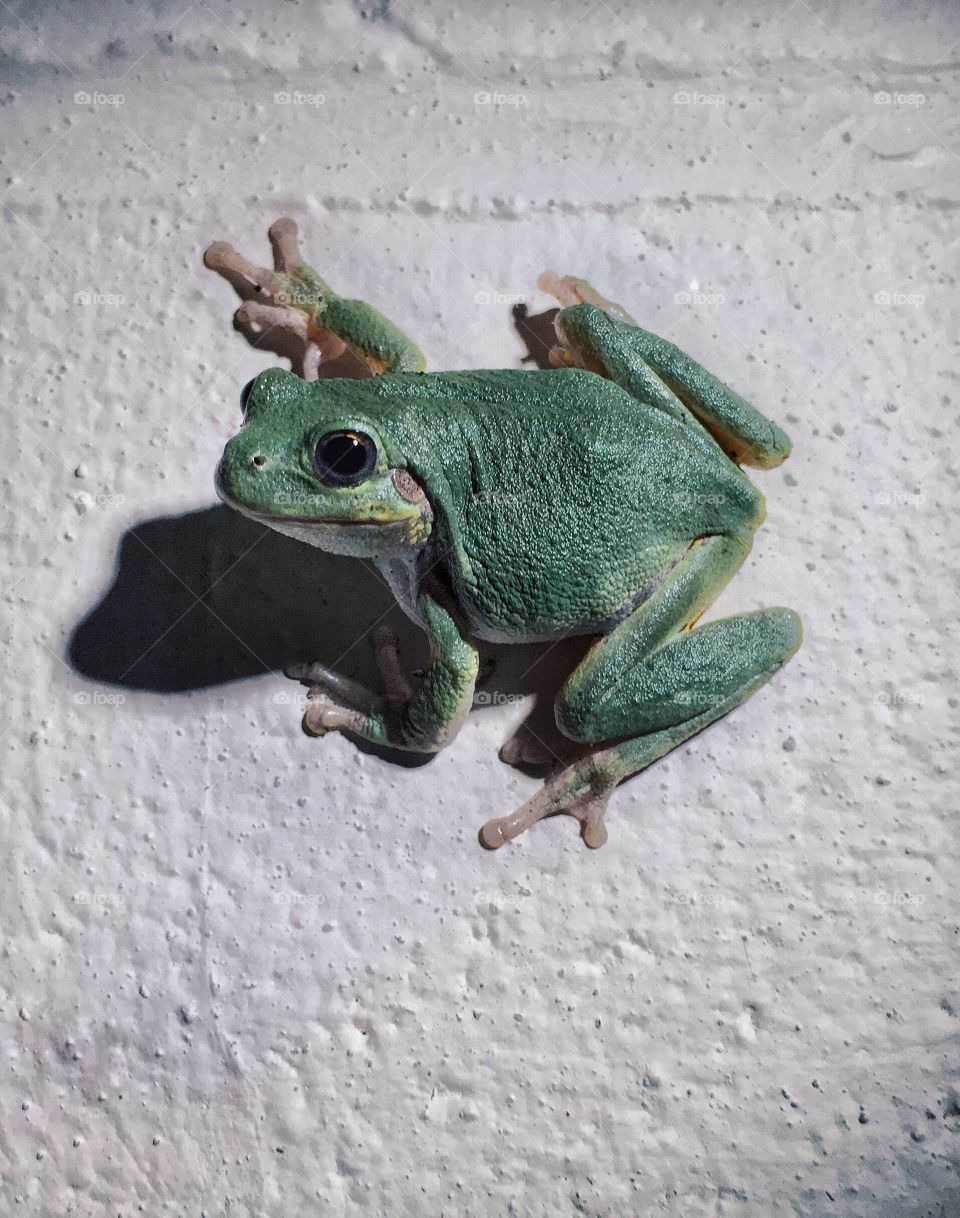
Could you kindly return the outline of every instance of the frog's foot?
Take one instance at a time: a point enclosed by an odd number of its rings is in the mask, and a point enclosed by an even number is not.
[[[204,253],[204,264],[229,282],[244,302],[234,315],[235,325],[253,345],[264,346],[292,359],[296,371],[306,379],[316,379],[318,365],[338,358],[348,349],[361,361],[360,372],[378,374],[387,371],[423,371],[423,354],[395,325],[364,302],[342,299],[303,259],[299,248],[297,226],[291,218],[280,218],[268,230],[275,263],[273,271],[253,264],[225,242],[215,242]]]
[[[565,769],[511,815],[490,820],[480,830],[480,843],[489,849],[495,849],[517,836],[545,817],[565,813],[580,820],[583,840],[590,848],[600,848],[607,840],[604,816],[610,796],[618,780],[617,769],[606,765],[609,752],[600,752],[586,757]]]
[[[551,270],[540,275],[537,281],[538,288],[555,298],[563,309],[585,303],[597,306],[614,319],[635,324],[624,307],[603,297],[586,279],[568,275],[562,276]],[[561,334],[561,341],[549,351],[550,363],[556,367],[584,366],[574,348],[564,342]]]
[[[260,267],[245,258],[225,242],[215,242],[204,252],[204,263],[230,283],[244,302],[234,313],[234,324],[252,346],[263,347],[291,360],[294,370],[307,381],[317,380],[319,365],[339,358],[346,349],[345,343],[316,319],[330,293],[323,281],[313,275],[302,261],[298,245],[296,224],[291,218],[281,218],[268,230],[274,256],[274,270]]]
[[[384,694],[376,694],[365,685],[314,662],[293,663],[285,669],[285,675],[308,686],[309,704],[302,721],[303,730],[310,736],[321,736],[332,730],[350,730],[362,734],[370,724],[372,714],[380,715],[406,704],[414,693],[400,667],[398,641],[395,632],[386,627],[380,627],[374,633],[374,648],[376,661],[384,686]]]
[[[585,279],[571,275],[562,276],[552,271],[547,271],[538,276],[537,285],[539,289],[553,296],[563,309],[579,303],[588,303],[596,305],[618,320],[631,320],[624,307],[605,298]]]

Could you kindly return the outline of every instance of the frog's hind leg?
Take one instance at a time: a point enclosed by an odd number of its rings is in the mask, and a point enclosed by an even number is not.
[[[780,464],[789,454],[792,445],[786,434],[734,391],[673,344],[637,326],[621,306],[608,302],[584,280],[548,273],[540,277],[539,286],[554,295],[562,306],[555,323],[560,345],[551,352],[552,363],[584,366],[610,378],[632,393],[679,418],[689,411],[737,463],[766,468]]]
[[[543,817],[564,812],[581,819],[585,843],[599,847],[607,838],[602,819],[609,796],[619,782],[640,771],[734,708],[763,685],[795,652],[802,638],[799,618],[789,609],[773,608],[722,619],[693,628],[693,624],[744,559],[749,546],[743,539],[717,536],[697,542],[648,600],[606,637],[596,643],[563,687],[556,708],[558,726],[571,739],[603,746],[561,771],[514,814],[488,822],[481,832],[481,841],[491,849],[514,837]]]
[[[644,769],[733,709],[769,680],[798,647],[796,616],[788,610],[774,609],[727,620],[723,623],[744,625],[750,617],[751,644],[764,663],[755,673],[741,681],[728,696],[691,718],[671,726],[600,749],[562,771],[513,814],[489,821],[481,831],[481,843],[492,849],[517,836],[543,818],[564,812],[581,820],[584,844],[596,849],[608,840],[604,817],[611,792],[621,782]],[[737,642],[727,630],[716,630],[711,642],[724,646]],[[688,637],[709,629],[701,627]]]

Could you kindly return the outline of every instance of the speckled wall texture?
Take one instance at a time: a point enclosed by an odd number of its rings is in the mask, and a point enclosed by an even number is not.
[[[6,232],[2,410],[6,413],[3,763],[0,1214],[40,1218],[591,1215],[899,1217],[960,1215],[960,995],[957,944],[957,259],[960,12],[954,3],[658,2],[280,4],[11,2],[2,6],[3,218]],[[401,630],[405,665],[422,666],[426,648],[369,568],[271,534],[216,503],[212,469],[237,423],[239,387],[278,357],[249,347],[232,328],[233,294],[199,262],[215,238],[262,258],[269,222],[295,216],[309,257],[341,292],[377,303],[422,344],[431,368],[518,366],[527,351],[510,306],[544,312],[536,276],[547,267],[584,275],[730,382],[791,433],[796,449],[784,468],[755,474],[770,509],[748,562],[711,612],[790,604],[804,615],[807,641],[796,659],[747,704],[616,793],[604,849],[585,850],[572,819],[551,819],[495,854],[479,848],[479,824],[520,804],[537,784],[498,761],[497,747],[572,659],[568,650],[497,649],[489,691],[452,745],[428,764],[401,765],[341,738],[300,734],[301,692],[278,672],[293,655],[313,654],[369,679],[369,627],[383,616]]]

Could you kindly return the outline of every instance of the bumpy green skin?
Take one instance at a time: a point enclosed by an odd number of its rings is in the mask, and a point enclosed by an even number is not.
[[[766,681],[800,645],[800,621],[789,609],[768,609],[691,628],[744,559],[764,514],[764,499],[733,460],[773,466],[790,452],[786,435],[677,348],[592,304],[577,304],[560,312],[558,334],[581,367],[542,372],[508,370],[425,374],[392,370],[368,380],[326,380],[310,384],[275,369],[256,378],[242,431],[227,444],[218,472],[218,491],[229,504],[315,546],[378,559],[406,608],[429,634],[435,659],[419,688],[396,715],[378,704],[325,711],[324,727],[346,728],[376,741],[418,750],[437,749],[454,733],[472,698],[477,669],[476,640],[523,642],[583,633],[601,636],[562,689],[556,707],[558,728],[573,740],[606,745],[563,774],[527,809],[486,826],[484,841],[495,846],[543,814],[590,802],[730,709]],[[377,468],[357,486],[327,486],[314,471],[314,451],[323,436],[342,429],[367,434],[376,446]],[[393,334],[366,305],[339,322],[369,351],[390,351]],[[387,365],[405,367],[412,345],[406,339]],[[604,837],[594,817],[587,840],[596,846]]]
[[[637,603],[644,589],[698,537],[731,531],[749,534],[763,514],[763,497],[701,429],[640,403],[610,381],[586,371],[573,369],[544,372],[510,370],[425,374],[388,373],[371,379],[306,382],[276,369],[263,373],[255,384],[246,427],[227,447],[218,480],[223,495],[245,511],[302,515],[303,496],[311,496],[311,511],[322,519],[360,519],[356,490],[322,486],[312,472],[312,452],[323,433],[348,428],[377,437],[386,469],[406,468],[425,489],[434,513],[432,550],[449,580],[469,633],[485,640],[523,642],[596,631]],[[386,502],[382,483],[364,488],[364,519]],[[251,463],[255,453],[267,456],[266,466]]]

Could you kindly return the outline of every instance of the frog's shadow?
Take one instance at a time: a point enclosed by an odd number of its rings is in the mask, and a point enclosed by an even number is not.
[[[379,689],[370,640],[374,626],[382,621],[398,631],[404,670],[422,669],[429,660],[426,638],[403,614],[377,571],[356,559],[328,554],[277,534],[220,505],[184,514],[144,521],[127,531],[120,542],[112,583],[98,604],[75,626],[66,655],[76,673],[94,682],[166,695],[200,690],[279,671],[293,659],[312,658]],[[538,696],[528,721],[535,734],[549,742],[553,738],[552,701],[560,682],[576,662],[587,640],[569,639],[553,645],[483,646],[477,708],[509,704],[530,693]],[[377,748],[358,740],[357,746],[409,767],[424,764],[430,757]],[[290,706],[292,730],[297,712]]]

